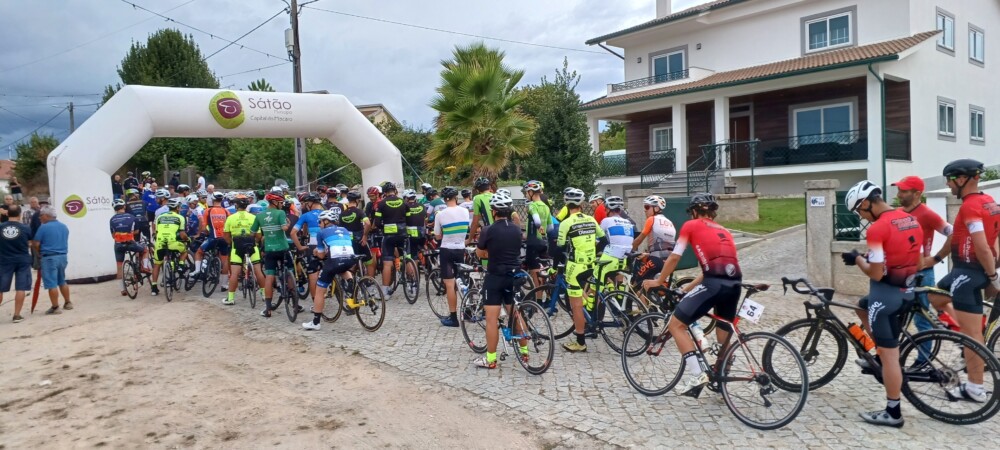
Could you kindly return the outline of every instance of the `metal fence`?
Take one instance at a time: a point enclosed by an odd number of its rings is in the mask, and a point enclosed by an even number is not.
[[[834,241],[862,241],[866,235],[866,231],[871,222],[861,220],[859,216],[847,209],[845,205],[845,199],[847,191],[836,191],[836,205],[833,210]]]

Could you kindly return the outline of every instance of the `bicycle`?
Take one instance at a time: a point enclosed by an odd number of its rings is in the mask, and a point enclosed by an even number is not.
[[[419,261],[412,258],[411,253],[412,240],[408,237],[404,245],[404,254],[396,261],[402,260],[402,272],[398,267],[394,266],[395,270],[392,277],[393,281],[392,292],[402,284],[404,296],[409,304],[415,304],[419,297],[420,283],[419,285],[420,273],[420,268]]]
[[[243,245],[247,248],[242,248],[237,242],[238,239],[247,239],[247,237],[233,237],[233,244],[241,255],[242,261],[242,271],[238,288],[242,293],[243,298],[248,300],[251,309],[256,309],[257,297],[259,288],[255,274],[254,268],[254,264],[251,259],[255,251],[255,244],[247,243]]]
[[[222,262],[217,248],[213,245],[210,249],[205,252],[203,261],[205,265],[201,272],[202,280],[202,293],[205,298],[210,297],[215,291],[219,284],[222,271]]]
[[[943,329],[933,329],[911,334],[905,327],[901,327],[900,352],[900,363],[903,373],[902,394],[913,406],[926,415],[940,421],[953,424],[973,424],[987,420],[1000,410],[1000,399],[994,389],[1000,386],[1000,363],[988,348],[963,334]],[[816,377],[807,385],[810,390],[818,389],[833,380],[842,369],[847,359],[847,343],[851,344],[869,369],[863,368],[862,373],[871,375],[882,383],[880,361],[852,336],[849,328],[831,310],[831,305],[857,311],[860,307],[833,301],[834,290],[830,288],[815,288],[805,279],[781,278],[786,294],[789,285],[795,293],[807,295],[819,302],[804,301],[807,317],[787,324],[778,330],[776,334],[790,337]],[[949,391],[959,386],[965,366],[965,350],[969,350],[984,361],[984,389],[991,394],[989,400],[983,403],[958,401]],[[901,324],[908,324],[914,315],[921,314],[933,322],[937,320],[915,299],[906,302],[902,309]],[[796,383],[778,378],[776,384],[794,387]],[[927,288],[913,288],[918,293]]]
[[[135,251],[127,250],[125,254],[125,259],[123,263],[123,275],[122,280],[123,286],[129,298],[134,300],[137,296],[139,287],[145,284],[147,281],[152,282],[151,277],[151,272],[144,271],[140,269],[140,257]],[[144,262],[151,268],[152,266],[152,254],[153,248],[149,243],[143,240],[139,243],[147,248]]]
[[[717,315],[709,313],[717,322],[729,325],[733,331],[718,349],[714,346],[706,351],[719,356],[715,365],[709,365],[705,353],[689,327],[687,332],[695,342],[696,356],[701,369],[709,374],[708,389],[721,393],[728,409],[743,423],[755,429],[766,430],[781,428],[795,419],[805,405],[808,395],[808,375],[805,362],[791,343],[774,333],[762,332],[743,333],[738,326],[742,318],[755,322],[759,320],[761,311],[758,304],[749,299],[753,294],[768,289],[767,285],[741,284],[746,291],[737,317],[730,321]],[[625,334],[621,362],[626,379],[631,386],[646,396],[662,395],[676,386],[685,370],[685,360],[671,340],[672,336],[667,327],[672,312],[650,312],[634,322]],[[798,380],[798,388],[776,382],[776,370],[783,369],[782,380]]]
[[[275,279],[272,293],[278,293],[272,304],[272,310],[275,310],[284,303],[286,315],[290,322],[295,323],[298,315],[303,309],[299,302],[300,298],[296,290],[296,279],[293,266],[288,266],[287,262],[293,258],[291,251],[283,251],[286,257],[279,260],[275,269]]]
[[[174,291],[179,290],[178,281],[184,278],[184,273],[186,270],[182,269],[180,262],[180,251],[165,249],[166,251],[164,255],[161,267],[161,282],[160,287],[163,287],[165,297],[168,303],[172,301]]]
[[[199,280],[199,276],[194,274],[193,271],[195,264],[194,256],[201,244],[205,239],[205,237],[193,237],[187,244],[188,250],[186,260],[186,266],[188,269],[185,273],[183,278],[184,280],[184,287],[185,291],[189,291],[196,285]]]
[[[334,277],[334,281],[327,293],[327,298],[322,315],[325,321],[331,323],[337,321],[345,309],[349,311],[349,315],[355,315],[361,326],[368,331],[373,332],[377,330],[382,326],[385,316],[385,299],[378,283],[373,277],[365,276],[355,276],[348,291],[352,292],[356,305],[355,309],[345,305],[346,298],[344,287],[348,284],[341,273]],[[354,255],[355,262],[358,274],[364,273],[364,266],[362,262],[364,255]]]
[[[552,364],[555,338],[547,316],[541,306],[535,302],[526,299],[518,284],[527,282],[527,277],[515,277],[514,282],[513,305],[500,308],[500,317],[498,324],[503,348],[498,353],[498,358],[502,361],[512,354],[516,354],[516,359],[527,372],[536,375],[544,374]],[[486,318],[482,295],[467,295],[463,300],[461,311],[463,315],[460,325],[466,342],[475,353],[486,353]]]

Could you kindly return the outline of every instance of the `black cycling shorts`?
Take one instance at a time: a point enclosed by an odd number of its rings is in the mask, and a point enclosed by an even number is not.
[[[139,230],[141,235],[145,237],[148,242],[152,241],[151,236],[149,222],[145,221],[136,221],[135,227]]]
[[[145,248],[141,245],[134,241],[129,242],[123,242],[115,243],[114,247],[116,260],[118,263],[124,262],[126,252],[131,251],[141,255]]]
[[[939,282],[937,287],[949,291],[951,295],[953,307],[958,311],[975,314],[983,314],[982,295],[982,290],[990,283],[982,269],[956,267]]]
[[[455,249],[441,248],[439,253],[440,269],[440,273],[441,279],[454,279],[458,276],[457,265],[459,264],[463,264],[465,259],[465,249]]]
[[[262,256],[263,262],[263,270],[266,275],[276,275],[278,265],[280,260],[284,260],[286,268],[290,268],[294,265],[287,251],[265,251]]]
[[[546,245],[541,242],[530,242],[526,244],[525,253],[525,261],[526,267],[530,270],[536,270],[541,268],[540,258],[546,251]]]
[[[509,305],[513,303],[514,285],[515,277],[506,275],[496,275],[487,273],[484,279],[484,297],[483,302],[484,306],[494,306]]]
[[[858,303],[859,307],[866,309],[868,313],[869,324],[872,332],[872,337],[877,347],[884,348],[898,348],[898,338],[901,332],[900,314],[906,302],[915,298],[911,290],[890,285],[886,283],[878,282],[871,280],[870,285],[869,295],[861,298]]]
[[[355,255],[364,256],[361,261],[368,262],[371,258],[371,251],[369,247],[363,245],[360,239],[352,239],[352,243],[353,251]]]
[[[307,248],[305,257],[306,265],[306,273],[310,275],[321,271],[323,267],[323,260],[318,259],[314,255],[314,251],[316,246],[310,244]]]
[[[404,254],[405,243],[407,242],[408,236],[404,234],[398,234],[394,235],[385,235],[383,239],[381,251],[382,251],[382,262],[391,262],[395,260],[395,250],[399,250],[400,255]]]
[[[319,276],[319,277],[316,285],[324,289],[330,286],[335,276],[347,272],[354,266],[354,258],[327,258],[323,263],[322,271]]]
[[[706,277],[703,282],[682,298],[674,312],[674,316],[684,324],[689,325],[704,316],[713,308],[716,315],[726,320],[734,321],[742,289],[740,281]],[[717,327],[728,332],[732,332],[732,328],[727,324],[719,322]]]

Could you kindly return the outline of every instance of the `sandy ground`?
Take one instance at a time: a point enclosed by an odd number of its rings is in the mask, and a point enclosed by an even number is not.
[[[0,449],[45,448],[375,448],[489,447],[552,448],[564,431],[539,429],[533,424],[516,424],[482,409],[482,399],[468,393],[432,386],[365,358],[263,325],[239,326],[227,309],[201,301],[177,299],[172,303],[143,294],[134,302],[118,296],[112,283],[72,287],[75,309],[56,316],[44,316],[45,298],[35,313],[19,324],[10,323],[14,301],[8,292],[0,309]]]

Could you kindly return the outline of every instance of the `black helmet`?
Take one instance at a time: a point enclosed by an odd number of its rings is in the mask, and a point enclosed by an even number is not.
[[[946,165],[943,170],[943,176],[948,177],[964,175],[971,176],[969,177],[978,175],[984,171],[984,164],[978,161],[971,159],[960,159],[951,162]]]
[[[696,193],[691,198],[687,209],[689,212],[693,210],[714,211],[718,209],[718,204],[713,194],[709,193]]]
[[[128,171],[127,174],[128,177],[130,177],[134,176],[134,173],[132,171]]]
[[[458,196],[458,192],[455,188],[450,186],[447,186],[442,189],[441,194],[442,198],[446,200],[452,199]]]
[[[471,197],[472,193],[473,192],[469,189],[463,188],[460,193],[460,195],[464,198]]]
[[[477,177],[474,183],[474,187],[478,189],[485,189],[490,187],[491,183],[489,179],[485,177]]]
[[[299,201],[304,202],[310,202],[315,203],[320,202],[321,199],[319,195],[315,192],[311,192],[307,194]]]
[[[355,191],[349,191],[346,195],[347,200],[350,201],[357,201],[361,199],[361,195],[359,192]]]
[[[383,193],[386,193],[390,191],[396,192],[396,187],[393,182],[387,181],[383,183],[382,182],[381,188]]]
[[[437,190],[433,188],[429,188],[425,193],[426,196],[433,196],[438,194],[438,192]]]

